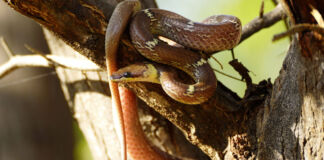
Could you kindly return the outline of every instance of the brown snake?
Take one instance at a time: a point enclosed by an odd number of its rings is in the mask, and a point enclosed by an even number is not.
[[[124,88],[118,88],[115,82],[136,81],[145,81],[159,83],[167,94],[174,99],[180,102],[188,104],[199,104],[205,102],[212,96],[215,89],[217,80],[213,71],[206,59],[192,50],[198,50],[206,53],[210,53],[221,50],[232,49],[239,42],[241,34],[241,24],[239,19],[233,16],[223,15],[209,17],[202,23],[193,22],[177,14],[168,11],[157,9],[146,9],[138,12],[140,4],[137,0],[126,0],[117,5],[108,25],[106,35],[106,54],[108,75],[110,79],[109,81],[113,102],[113,107],[117,112],[117,120],[116,129],[120,136],[123,149],[126,150],[125,143],[127,146],[128,153],[134,160],[157,159],[165,159],[165,157],[161,156],[152,150],[144,135],[138,122],[137,112],[134,94]],[[151,60],[160,63],[173,66],[185,72],[192,77],[195,82],[194,84],[186,84],[181,82],[176,79],[175,72],[164,65],[153,63],[143,63],[131,65],[117,71],[116,57],[119,40],[127,25],[127,24],[133,13],[135,13],[130,24],[130,36],[135,47],[142,55]],[[171,46],[159,39],[158,36],[166,37],[187,48]]]

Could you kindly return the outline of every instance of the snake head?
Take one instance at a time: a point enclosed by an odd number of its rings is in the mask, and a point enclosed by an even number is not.
[[[133,64],[120,69],[112,74],[110,77],[111,80],[117,82],[145,82],[160,83],[159,80],[159,75],[158,70],[153,64],[149,63],[135,63],[137,64]]]

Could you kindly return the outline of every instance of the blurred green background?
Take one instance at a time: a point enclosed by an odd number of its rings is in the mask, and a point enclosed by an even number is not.
[[[51,105],[62,107],[62,112],[54,114],[49,111],[48,116],[57,116],[62,117],[62,113],[69,115],[67,107],[62,94],[59,88],[59,83],[53,75],[51,69],[25,69],[14,72],[0,81],[0,109],[0,113],[6,114],[3,105],[13,109],[14,104],[9,103],[9,101],[21,101],[15,105],[27,108],[20,112],[27,112],[40,106],[39,108],[44,108],[44,106],[49,106],[46,110],[50,110]],[[252,73],[250,74],[254,83],[270,78],[272,82],[277,77],[287,50],[289,45],[289,39],[284,39],[274,43],[271,40],[273,35],[285,30],[284,22],[280,22],[267,29],[262,30],[246,40],[234,49],[236,58],[246,66]],[[199,0],[156,0],[159,8],[169,10],[182,15],[194,21],[201,21],[209,16],[217,14],[225,14],[234,15],[240,18],[243,25],[247,23],[258,16],[261,4],[261,0]],[[47,48],[39,26],[29,19],[20,15],[11,9],[2,1],[0,1],[0,36],[4,36],[15,53],[29,53],[23,46],[25,44],[31,45],[32,47],[47,53]],[[58,125],[66,124],[67,128],[72,125],[73,127],[60,135],[55,135],[47,137],[38,137],[47,140],[56,137],[56,141],[70,141],[66,147],[74,148],[70,156],[77,160],[88,160],[92,158],[86,142],[76,123],[71,118],[67,117],[57,124]],[[227,63],[232,59],[230,51],[223,51],[214,55],[224,66],[223,70],[212,60],[209,61],[215,68],[233,76],[241,78]],[[227,86],[241,96],[244,94],[245,84],[239,81],[217,74],[217,78]],[[40,74],[49,74],[43,78],[30,81],[18,83],[12,86],[4,85],[10,82],[34,76]],[[3,127],[0,122],[0,140],[4,139],[3,135],[11,134],[6,127],[11,125]],[[269,0],[265,0],[265,13],[273,9],[275,5]],[[0,144],[0,153],[9,153],[7,143],[2,141]],[[0,64],[6,61],[7,59],[2,48],[0,48]],[[62,147],[57,149],[59,152],[67,152]],[[46,96],[40,103],[39,96]],[[34,128],[39,128],[38,121]],[[24,121],[21,117],[19,121]],[[52,125],[49,123],[44,126]],[[29,115],[36,117],[38,115]],[[55,144],[60,142],[51,142]],[[34,100],[35,97],[39,99]],[[36,122],[29,122],[33,124]],[[0,159],[4,158],[0,156]]]

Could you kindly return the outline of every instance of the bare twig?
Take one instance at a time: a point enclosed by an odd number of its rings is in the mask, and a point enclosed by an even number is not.
[[[215,57],[211,56],[212,59],[220,65],[221,69],[223,69],[223,66],[220,61],[218,61]]]
[[[8,46],[8,45],[4,38],[2,37],[0,37],[1,44],[2,46],[5,51],[5,52],[9,58],[13,56],[13,54],[9,47]]]
[[[37,67],[52,68],[56,66],[58,66],[69,69],[87,71],[99,71],[102,69],[92,62],[88,60],[79,60],[79,59],[63,57],[51,55],[25,55],[23,56],[13,56],[5,63],[1,65],[0,66],[0,78],[4,77],[4,76],[18,68],[31,67]]]
[[[27,44],[25,44],[24,47],[32,53],[41,55],[45,55],[46,54],[42,52],[33,48]]]
[[[324,28],[319,26],[318,24],[298,24],[294,26],[293,26],[288,30],[285,32],[274,35],[273,40],[274,41],[278,40],[282,38],[293,34],[299,32],[306,31],[306,30],[310,31],[314,31],[320,33],[323,37],[324,35]]]
[[[311,13],[317,22],[319,26],[324,27],[324,22],[323,18],[321,14],[316,8],[311,5],[310,6],[311,10],[312,9]]]
[[[235,58],[236,60],[235,56],[234,51],[235,50],[231,49],[231,53],[233,61]]]
[[[233,76],[220,71],[214,68],[213,69],[214,71],[228,77],[239,81],[241,82],[245,82],[245,81],[239,78]]]
[[[243,41],[255,33],[259,31],[264,28],[266,28],[274,24],[282,19],[286,17],[286,15],[282,6],[280,5],[281,4],[277,5],[275,9],[274,9],[270,12],[264,15],[263,14],[263,18],[258,18],[254,19],[247,24],[243,27],[242,32],[241,42]]]
[[[5,63],[1,65],[0,66],[0,78],[4,77],[4,76],[13,71],[16,69],[24,67],[39,67],[52,68],[56,66],[58,66],[69,69],[88,71],[96,71],[100,70],[100,67],[94,63],[86,59],[79,59],[63,57],[52,55],[44,55],[39,53],[42,53],[28,46],[26,46],[27,49],[36,54],[32,55],[25,55],[21,56],[17,55],[14,55],[3,38],[1,38],[1,43],[2,45],[9,57],[9,60]]]
[[[13,71],[16,69],[24,67],[37,67],[52,68],[57,66],[69,69],[87,71],[97,71],[101,70],[99,66],[89,60],[85,59],[79,59],[73,58],[63,57],[52,55],[45,55],[39,51],[38,51],[27,45],[25,45],[26,48],[33,53],[35,54],[31,55],[26,55],[22,56],[14,55],[13,53],[7,44],[3,37],[0,38],[0,39],[2,47],[3,47],[9,58],[9,61],[8,61],[0,66],[0,78],[4,77],[4,76]]]
[[[264,12],[264,0],[262,0],[260,9],[259,14],[259,18],[263,18]]]
[[[18,68],[25,67],[45,67],[49,68],[53,67],[44,57],[37,55],[32,55],[28,56],[14,56],[9,59],[10,60],[0,66],[0,78],[1,78],[14,70]]]
[[[49,76],[54,75],[56,75],[56,71],[51,71],[53,72],[49,72],[47,73],[41,74],[26,78],[19,79],[12,81],[1,83],[0,84],[0,88],[3,88],[16,85],[28,82],[39,79]]]

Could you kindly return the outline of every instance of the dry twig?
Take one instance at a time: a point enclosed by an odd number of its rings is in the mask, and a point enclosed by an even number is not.
[[[87,71],[98,71],[102,69],[94,63],[88,60],[84,59],[77,59],[73,58],[63,57],[52,55],[47,55],[39,54],[40,52],[28,47],[26,48],[37,54],[29,55],[14,55],[3,38],[1,38],[1,42],[2,46],[7,54],[9,58],[9,60],[5,63],[1,65],[0,66],[0,78],[4,77],[4,76],[18,68],[31,67],[41,67],[48,68],[61,67],[69,69]]]
[[[259,31],[264,28],[271,26],[282,19],[286,17],[283,7],[279,4],[280,5],[277,5],[275,9],[274,9],[270,12],[262,16],[264,17],[262,18],[257,17],[259,18],[254,19],[247,24],[243,27],[242,32],[241,42],[243,41],[255,33]]]
[[[274,35],[273,40],[274,41],[278,40],[285,37],[293,34],[299,32],[308,31],[312,31],[320,33],[323,37],[324,35],[324,28],[319,26],[320,25],[314,24],[298,24],[294,26],[293,26],[288,30],[282,33],[281,33]]]

